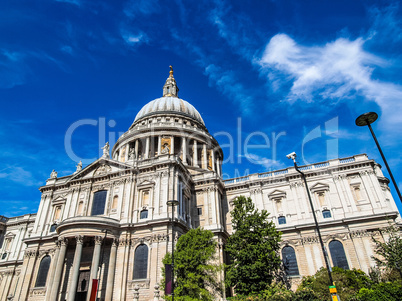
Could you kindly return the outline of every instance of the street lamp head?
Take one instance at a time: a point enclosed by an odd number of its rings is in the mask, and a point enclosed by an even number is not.
[[[170,206],[174,207],[172,206],[176,206],[180,203],[176,200],[169,200],[168,202],[167,200],[167,205]]]
[[[361,115],[355,120],[355,124],[358,126],[365,126],[370,124],[376,121],[378,117],[378,114],[374,112],[368,112]]]
[[[297,156],[295,152],[293,152],[285,156],[289,159],[291,159],[295,162],[293,163],[296,163],[296,158]]]

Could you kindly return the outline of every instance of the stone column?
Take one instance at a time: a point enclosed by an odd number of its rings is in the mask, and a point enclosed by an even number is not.
[[[220,177],[221,175],[220,162],[219,158],[220,157],[216,158],[217,168],[217,172]]]
[[[127,162],[129,158],[129,144],[126,144],[125,149],[125,161],[123,162]]]
[[[148,137],[146,138],[146,142],[145,151],[144,158],[147,159],[149,158],[150,144],[150,137]]]
[[[198,153],[197,142],[195,139],[193,142],[193,166],[198,167]]]
[[[113,289],[114,283],[113,283],[115,272],[116,260],[116,256],[118,240],[117,239],[113,239],[110,254],[108,270],[107,281],[106,286],[105,301],[111,301],[112,299]]]
[[[174,154],[174,136],[172,136],[171,139],[171,145],[170,154]]]
[[[81,257],[82,253],[83,245],[83,240],[84,236],[78,235],[74,238],[76,238],[76,247],[73,264],[72,269],[72,275],[70,285],[68,292],[68,301],[74,301],[75,299],[76,289],[77,287],[79,274]]]
[[[161,137],[159,134],[158,139],[158,146],[157,155],[160,156],[161,154]]]
[[[87,296],[87,301],[89,301],[92,289],[92,280],[97,278],[98,269],[99,267],[99,263],[101,251],[101,246],[103,237],[99,236],[95,236],[95,244],[90,273],[90,277]],[[98,282],[98,286],[100,285]]]
[[[187,146],[186,139],[184,136],[182,139],[182,150],[183,160],[183,164],[187,165]]]
[[[207,151],[207,145],[205,144],[203,144],[203,162],[202,166],[203,165],[202,167],[205,169],[208,169]]]
[[[52,284],[51,294],[49,300],[54,301],[52,300],[57,300],[58,298],[59,289],[63,270],[65,257],[68,243],[68,239],[64,238],[60,240],[60,244],[61,244],[58,258],[56,268],[54,275],[53,286]]]
[[[215,171],[216,171],[215,160],[215,154],[213,149],[209,150],[211,151],[212,165],[212,170]]]
[[[49,288],[46,292],[45,301],[50,301],[51,290],[53,282],[58,259],[61,245],[59,241],[57,241],[56,244],[56,249],[54,255],[52,259],[51,266],[49,273],[49,281],[47,285],[48,289]]]
[[[138,151],[138,140],[135,140],[135,159],[138,160],[138,154],[139,156]]]

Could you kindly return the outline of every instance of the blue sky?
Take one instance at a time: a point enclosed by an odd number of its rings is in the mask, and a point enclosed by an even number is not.
[[[383,164],[367,128],[357,128],[354,123],[356,116],[368,111],[376,111],[380,118],[373,125],[397,181],[402,189],[402,162],[398,154],[401,147],[402,103],[402,9],[399,1],[183,1],[106,1],[72,0],[44,1],[2,1],[0,5],[0,140],[0,214],[11,216],[36,212],[40,199],[39,186],[43,185],[53,169],[61,176],[74,172],[78,158],[83,159],[84,167],[102,154],[100,148],[108,139],[112,145],[119,135],[127,130],[144,104],[160,96],[171,64],[180,90],[179,96],[194,105],[201,114],[209,130],[222,145],[226,160],[224,167],[225,178],[289,167],[292,163],[284,156],[293,151],[298,152],[300,164],[317,162],[363,153]],[[66,136],[71,138],[71,147],[66,146]],[[233,138],[232,149],[229,145],[229,136]]]

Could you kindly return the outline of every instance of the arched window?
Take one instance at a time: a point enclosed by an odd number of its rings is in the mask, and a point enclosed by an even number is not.
[[[105,190],[101,191],[99,191],[94,194],[92,209],[92,211],[91,215],[103,215],[104,213],[106,199],[107,191]]]
[[[334,240],[329,243],[329,247],[332,260],[333,264],[333,266],[339,267],[345,269],[349,269],[349,268],[347,260],[342,243],[336,240]]]
[[[47,277],[51,261],[51,259],[49,255],[46,255],[41,261],[38,272],[36,280],[35,287],[44,287],[46,284]]]
[[[141,211],[140,214],[140,219],[144,219],[148,218],[148,211],[149,210],[145,209]]]
[[[289,276],[295,276],[299,275],[299,273],[297,261],[294,249],[290,246],[285,246],[282,250],[282,259],[285,269],[286,274]]]
[[[136,248],[134,258],[134,270],[133,279],[146,279],[147,277],[148,256],[148,249],[147,245],[143,244],[141,244]]]
[[[331,214],[330,210],[326,210],[328,209],[322,211],[322,213],[324,218],[331,218],[332,215]]]
[[[278,217],[278,222],[281,226],[281,224],[286,224],[286,217],[285,216],[282,216]]]

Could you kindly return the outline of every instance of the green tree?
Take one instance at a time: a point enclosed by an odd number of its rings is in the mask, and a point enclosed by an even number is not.
[[[214,263],[217,242],[213,239],[214,235],[211,231],[199,228],[192,229],[180,237],[176,245],[175,254],[174,270],[175,276],[175,300],[189,301],[194,300],[215,300],[214,296],[211,294],[211,290],[219,291],[220,287],[218,282],[216,276],[221,268]],[[163,263],[171,263],[171,256],[168,252],[165,256]]]
[[[375,251],[377,255],[380,255],[380,258],[372,256],[376,262],[378,266],[383,266],[390,270],[396,270],[402,278],[402,239],[400,236],[400,231],[393,227],[389,227],[386,232],[390,235],[389,236],[386,242],[382,242],[378,240],[373,237],[373,241],[375,242],[376,246]]]
[[[234,287],[237,294],[244,295],[250,295],[260,293],[270,285],[275,277],[275,273],[281,267],[281,260],[278,254],[281,235],[272,222],[267,219],[269,214],[266,210],[258,211],[255,207],[251,199],[243,196],[239,196],[234,201],[234,208],[231,213],[231,218],[233,230],[233,234],[229,237],[226,246],[226,250],[232,261],[227,267],[226,276],[226,282],[228,286]]]
[[[337,267],[333,267],[332,272],[332,276],[337,288],[338,293],[342,301],[354,300],[354,296],[358,293],[361,288],[366,288],[371,286],[373,282],[370,279],[363,271],[355,269],[351,270],[345,270],[341,268]],[[321,268],[315,275],[303,277],[301,284],[299,286],[297,291],[299,291],[307,288],[313,291],[323,300],[330,300],[330,296],[328,284],[329,283],[329,279],[327,271],[325,268]]]

